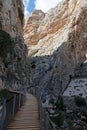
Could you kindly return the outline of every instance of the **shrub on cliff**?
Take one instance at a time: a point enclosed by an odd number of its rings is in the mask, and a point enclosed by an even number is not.
[[[1,91],[0,89],[0,102],[4,101],[2,100],[4,99],[9,100],[13,95],[14,94],[10,93],[10,91],[6,89],[2,89]]]
[[[62,96],[59,96],[56,103],[55,104],[56,108],[55,109],[59,111],[60,110],[64,110],[64,106],[65,108]]]
[[[63,126],[64,118],[64,112],[60,111],[59,111],[57,115],[55,116],[50,117],[52,122],[57,126],[60,127],[62,124]]]
[[[75,99],[75,101],[76,105],[80,107],[81,106],[85,105],[85,99],[80,96],[76,96]]]

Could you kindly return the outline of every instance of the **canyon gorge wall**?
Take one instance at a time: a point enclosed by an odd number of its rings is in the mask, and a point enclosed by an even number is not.
[[[27,78],[26,62],[27,48],[25,44],[24,45],[23,34],[23,28],[24,12],[24,8],[23,4],[21,0],[0,0],[0,88],[11,88],[16,89],[27,86],[28,83]]]
[[[86,0],[80,1],[82,0],[65,0],[61,2],[54,8],[49,10],[46,14],[40,10],[36,10],[32,12],[32,13],[29,17],[24,27],[24,37],[26,44],[27,45],[24,44],[23,35],[23,24],[24,8],[21,0],[8,0],[4,1],[0,0],[0,88],[4,88],[2,87],[17,89],[28,87],[35,87],[35,88],[40,90],[42,96],[51,93],[57,95],[63,91],[64,91],[71,78],[74,76],[75,69],[82,64],[81,63],[85,61],[87,57],[87,2]],[[28,46],[28,50],[27,52],[27,48]]]
[[[11,37],[15,38],[17,36],[22,34],[23,30],[23,22],[24,18],[23,20],[24,16],[24,8],[23,4],[21,0],[0,0],[0,29],[5,30],[7,32],[11,35]]]
[[[75,69],[79,67],[83,61],[84,62],[86,60],[87,50],[87,0],[65,0],[61,2],[54,8],[49,10],[46,14],[39,10],[33,12],[28,19],[24,28],[24,36],[26,44],[28,47],[29,64],[31,72],[30,73],[30,82],[31,86],[35,87],[42,91],[42,95],[47,93],[52,93],[56,95],[57,95],[63,91],[67,86],[70,80],[74,75]]]

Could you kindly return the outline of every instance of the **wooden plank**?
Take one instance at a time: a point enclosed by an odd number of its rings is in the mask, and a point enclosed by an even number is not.
[[[29,94],[28,94],[26,98],[26,102],[24,104],[19,110],[12,121],[8,126],[6,130],[40,130],[40,122],[39,117],[38,104],[37,100],[33,95]]]

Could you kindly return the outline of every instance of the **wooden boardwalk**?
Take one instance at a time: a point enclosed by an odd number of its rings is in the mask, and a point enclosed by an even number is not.
[[[38,104],[37,100],[33,95],[29,94],[27,94],[25,103],[24,104],[19,110],[12,121],[8,126],[6,130],[40,130],[40,122],[39,117]]]

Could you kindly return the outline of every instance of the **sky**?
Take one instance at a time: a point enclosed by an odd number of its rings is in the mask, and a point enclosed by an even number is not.
[[[46,12],[51,8],[55,7],[60,1],[63,1],[61,0],[23,0],[24,5],[25,9],[25,19],[27,19],[31,12],[35,9],[40,9],[44,12]]]

